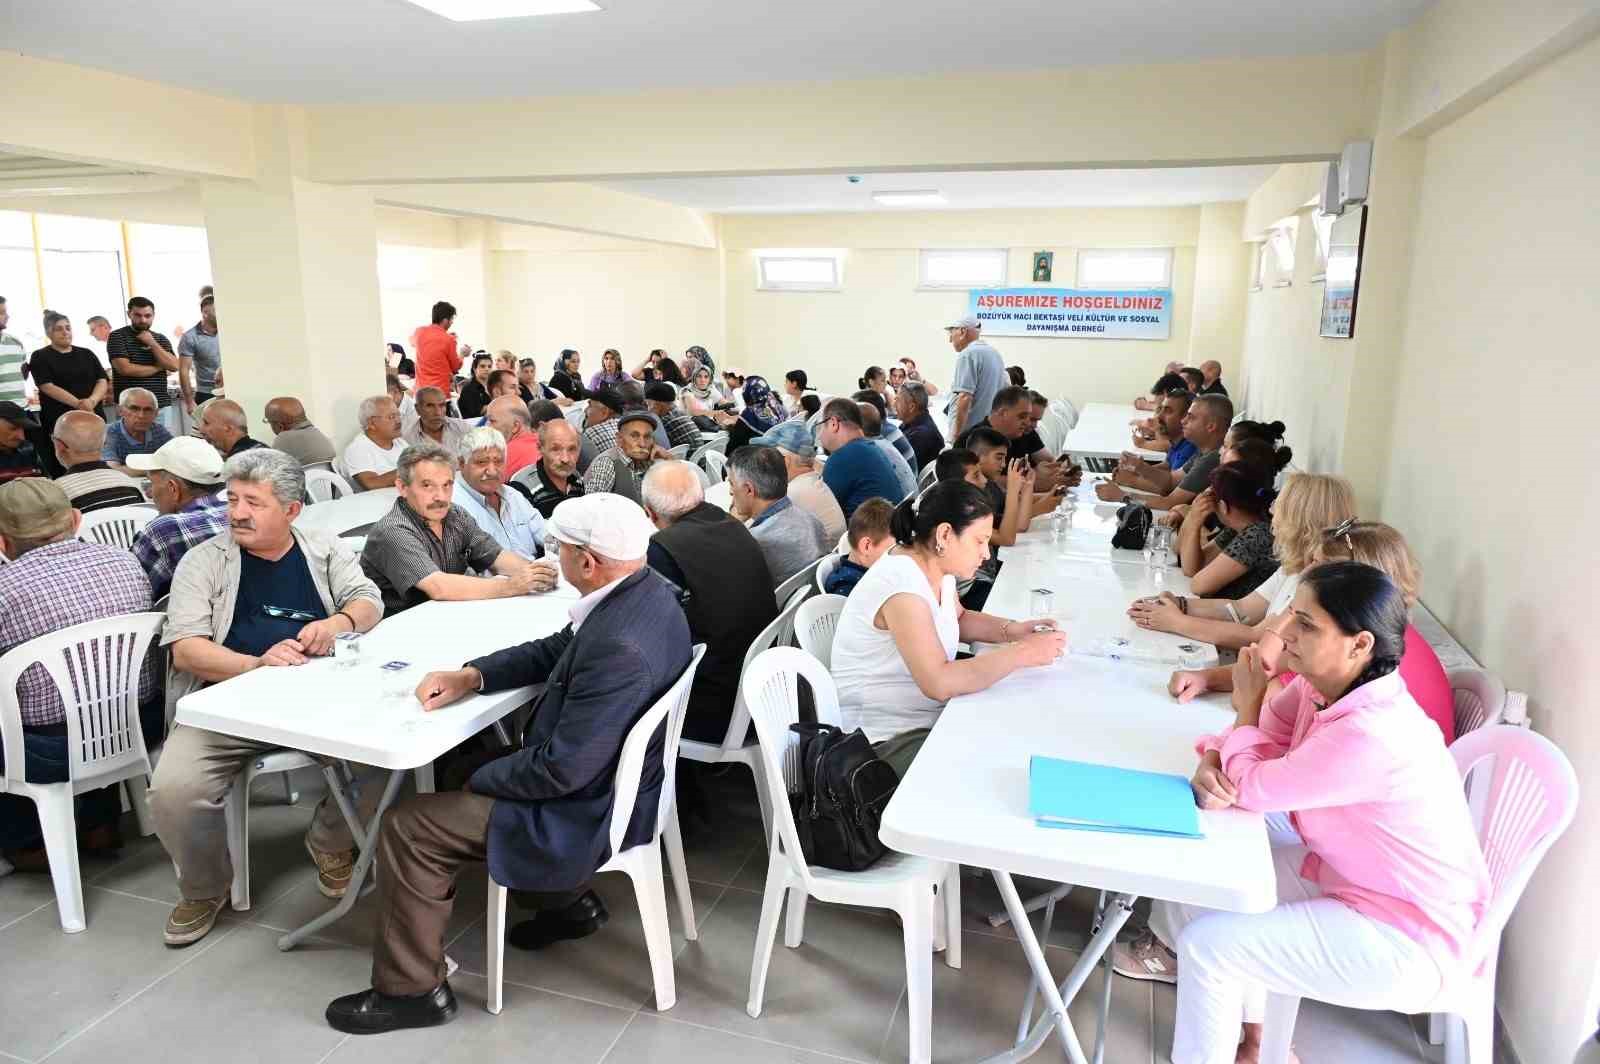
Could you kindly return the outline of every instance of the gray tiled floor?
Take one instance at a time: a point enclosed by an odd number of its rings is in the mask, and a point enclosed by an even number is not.
[[[0,880],[0,1062],[271,1062],[275,1064],[453,1064],[502,1059],[717,1064],[823,1064],[826,1060],[904,1061],[907,1035],[900,933],[887,915],[811,903],[801,949],[775,948],[762,1017],[746,1015],[751,952],[766,864],[747,776],[719,781],[721,835],[689,843],[688,860],[701,937],[685,942],[672,905],[678,1003],[667,1013],[656,1013],[635,902],[625,876],[603,876],[598,885],[614,917],[600,935],[534,955],[508,950],[505,1010],[498,1018],[484,1012],[483,873],[474,869],[460,883],[450,951],[463,968],[453,980],[463,1013],[447,1027],[369,1039],[345,1038],[324,1025],[322,1010],[331,997],[367,985],[372,902],[365,899],[350,918],[289,955],[276,949],[277,930],[301,922],[323,906],[299,841],[318,783],[304,777],[300,806],[257,805],[251,819],[253,908],[228,918],[206,941],[181,952],[164,949],[159,932],[175,893],[170,862],[154,840],[131,841],[117,862],[84,861],[89,930],[79,935],[61,935],[48,879],[17,874]],[[934,963],[934,1057],[940,1061],[973,1060],[1003,1048],[1013,1037],[1028,972],[1009,928],[992,929],[982,917],[999,905],[991,883],[970,877],[964,881],[965,936],[962,970]],[[1420,1035],[1422,1024],[1397,1015],[1353,1013],[1308,1002],[1302,1009],[1295,1045],[1304,1064],[1383,1064],[1443,1059]],[[1166,1060],[1175,1009],[1172,988],[1115,979],[1106,1059],[1111,1064],[1157,1064]],[[1059,906],[1053,942],[1081,943],[1082,897]],[[1092,998],[1101,984],[1094,976],[1071,1011],[1086,1044],[1093,1045]],[[1077,956],[1067,947],[1050,949],[1052,967],[1063,974]],[[1036,1060],[1063,1060],[1053,1043]]]

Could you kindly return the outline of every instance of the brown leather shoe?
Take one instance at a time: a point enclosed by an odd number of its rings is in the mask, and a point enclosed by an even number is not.
[[[354,850],[328,853],[315,850],[307,839],[306,848],[317,869],[319,890],[328,898],[338,899],[343,897],[351,881],[356,855]]]
[[[181,901],[169,915],[164,934],[166,946],[175,948],[187,946],[205,937],[212,929],[220,912],[228,905],[229,897],[225,895],[217,898]]]
[[[0,853],[1,857],[12,866],[13,870],[19,873],[49,874],[50,870],[46,850],[42,847],[32,849],[10,850]]]

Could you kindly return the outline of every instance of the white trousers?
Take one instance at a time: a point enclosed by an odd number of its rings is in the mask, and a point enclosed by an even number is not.
[[[1338,900],[1324,897],[1319,887],[1297,875],[1306,852],[1302,846],[1274,847],[1279,905],[1263,914],[1238,914],[1164,902],[1154,903],[1150,924],[1156,935],[1178,955],[1177,1015],[1171,1059],[1174,1064],[1230,1064],[1235,1058],[1242,1022],[1263,1022],[1267,993],[1291,995],[1364,1010],[1421,1011],[1441,989],[1441,974],[1431,955],[1403,932],[1363,915]]]

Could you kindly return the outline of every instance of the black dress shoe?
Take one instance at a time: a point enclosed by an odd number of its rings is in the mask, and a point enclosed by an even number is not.
[[[433,990],[420,995],[404,996],[390,996],[372,989],[338,998],[328,1005],[325,1015],[328,1023],[335,1029],[348,1034],[374,1034],[403,1029],[437,1026],[449,1022],[458,1013],[458,1005],[447,980]]]
[[[594,891],[588,891],[575,902],[560,911],[541,911],[530,919],[517,924],[510,929],[507,938],[512,946],[526,950],[540,950],[560,941],[580,939],[599,931],[608,921],[609,913],[600,897]]]

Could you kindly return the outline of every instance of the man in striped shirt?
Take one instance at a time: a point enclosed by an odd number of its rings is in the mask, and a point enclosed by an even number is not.
[[[24,382],[27,353],[23,343],[4,331],[9,319],[6,300],[0,296],[0,401],[9,401],[25,407],[25,387]]]
[[[177,565],[189,550],[228,529],[227,504],[216,497],[224,478],[224,462],[218,451],[203,440],[186,436],[173,439],[151,454],[128,455],[129,467],[150,473],[151,497],[161,514],[136,536],[131,550],[148,575],[155,598],[167,595]]]
[[[82,513],[115,506],[144,504],[144,497],[136,481],[121,472],[111,469],[101,456],[107,425],[98,415],[81,410],[64,413],[56,422],[52,432],[55,455],[64,472],[57,480],[73,507]]]
[[[169,338],[153,330],[155,313],[153,301],[141,296],[136,296],[129,300],[127,312],[129,324],[110,333],[106,341],[108,357],[112,365],[114,395],[119,402],[125,390],[135,386],[147,388],[156,398],[163,420],[168,420],[171,401],[168,385],[168,374],[179,369],[179,361]]]

